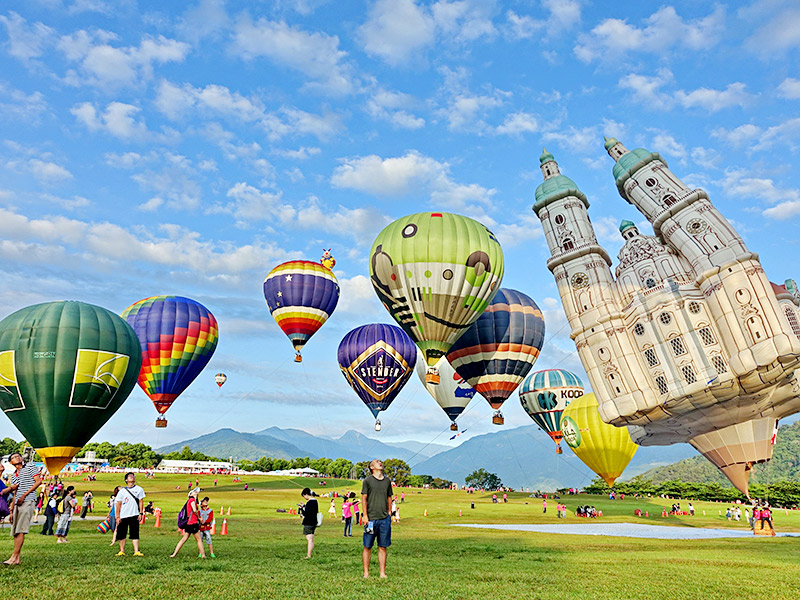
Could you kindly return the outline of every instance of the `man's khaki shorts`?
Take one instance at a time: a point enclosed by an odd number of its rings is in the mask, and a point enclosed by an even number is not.
[[[13,537],[21,533],[26,535],[29,531],[31,520],[33,516],[35,508],[35,502],[25,502],[20,506],[14,505],[12,514],[13,518],[11,529],[11,535]]]

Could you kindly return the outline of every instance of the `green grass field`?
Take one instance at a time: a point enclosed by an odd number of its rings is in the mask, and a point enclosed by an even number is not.
[[[148,518],[141,537],[142,558],[116,557],[108,535],[96,532],[97,521],[73,521],[67,545],[56,545],[54,537],[40,536],[41,524],[27,536],[22,566],[0,568],[0,588],[19,598],[124,598],[128,600],[166,598],[196,598],[234,600],[256,598],[498,598],[564,600],[657,599],[800,599],[800,538],[697,540],[659,540],[480,530],[452,527],[453,523],[557,523],[554,501],[548,501],[548,514],[542,515],[542,501],[517,492],[509,495],[509,504],[491,504],[491,495],[468,495],[463,491],[406,490],[406,503],[400,506],[401,523],[394,525],[386,581],[377,578],[377,551],[373,557],[373,578],[362,580],[360,534],[355,526],[353,538],[343,538],[340,521],[327,519],[317,531],[315,556],[307,562],[299,517],[275,511],[296,506],[302,486],[314,487],[318,480],[244,477],[253,492],[225,476],[214,489],[212,477],[199,477],[216,513],[222,505],[233,508],[228,521],[229,536],[215,536],[216,559],[199,560],[192,539],[175,559],[168,558],[177,540],[175,517],[186,496],[187,476],[158,475],[156,479],[140,480],[150,499],[163,509],[162,527],[155,530],[153,517]],[[569,510],[588,502],[604,512],[601,522],[627,522],[744,529],[747,525],[726,521],[724,504],[695,502],[696,517],[661,517],[661,508],[673,501],[662,499],[610,501],[597,496],[565,497]],[[121,476],[103,474],[92,484],[73,477],[80,496],[85,489],[93,490],[99,512]],[[800,532],[800,512],[775,512],[776,530]],[[361,488],[359,482],[329,481],[326,488],[314,488],[320,493]],[[7,528],[0,540],[0,552],[10,554],[11,542]],[[634,517],[634,508],[650,511],[650,519]],[[560,523],[586,523],[585,519],[570,517]],[[328,500],[320,499],[321,510],[327,512]]]

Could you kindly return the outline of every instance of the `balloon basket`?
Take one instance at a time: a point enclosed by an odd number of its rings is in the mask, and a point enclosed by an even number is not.
[[[302,363],[302,357],[300,354],[296,354],[294,360],[295,363]]]
[[[559,446],[557,446],[556,450],[556,454],[563,454],[563,449]]]
[[[166,428],[167,426],[167,420],[163,417],[159,417],[155,422],[155,427],[158,428]]]
[[[458,431],[458,426],[454,421],[452,424],[451,422],[450,429],[452,431]]]
[[[376,420],[375,425],[374,427],[375,431],[380,431],[382,426],[380,420]]]
[[[434,371],[427,371],[425,377],[425,381],[427,384],[438,385],[440,382],[440,376],[438,372]]]
[[[502,414],[498,411],[493,415],[492,419],[492,423],[496,425],[503,425],[504,423],[504,418]]]

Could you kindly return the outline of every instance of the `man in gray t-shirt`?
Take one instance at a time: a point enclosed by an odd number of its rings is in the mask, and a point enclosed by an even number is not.
[[[365,526],[362,559],[364,571],[364,578],[368,578],[372,547],[377,539],[379,551],[379,560],[380,578],[386,578],[385,572],[388,548],[391,544],[391,522],[390,515],[391,511],[392,489],[391,481],[383,475],[383,462],[375,458],[370,464],[371,475],[365,478],[362,484],[362,522]]]

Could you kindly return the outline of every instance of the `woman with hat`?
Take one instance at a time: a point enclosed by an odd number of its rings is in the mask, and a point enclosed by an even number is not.
[[[187,501],[183,509],[186,516],[186,523],[182,530],[183,534],[181,538],[178,542],[174,551],[170,556],[171,558],[175,557],[181,548],[192,534],[195,538],[199,553],[198,558],[206,558],[202,540],[200,533],[200,520],[199,505],[197,499],[200,491],[199,487],[193,489],[189,492]]]

